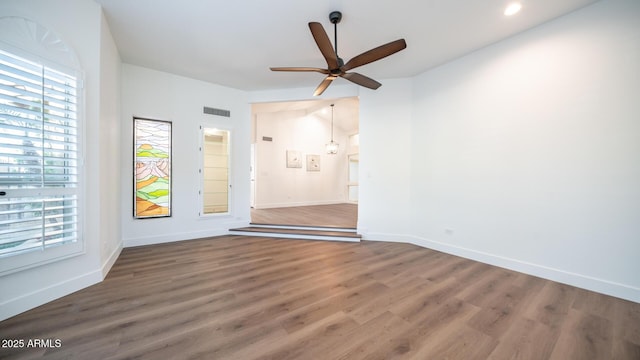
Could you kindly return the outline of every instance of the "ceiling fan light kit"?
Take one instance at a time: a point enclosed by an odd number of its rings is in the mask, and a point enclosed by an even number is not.
[[[338,11],[334,11],[329,14],[329,18],[334,27],[334,42],[333,46],[326,32],[321,24],[317,22],[311,22],[308,24],[313,37],[327,64],[327,68],[301,67],[271,67],[271,71],[308,72],[318,72],[326,75],[325,79],[319,85],[314,92],[314,96],[320,96],[326,89],[336,78],[341,77],[356,84],[375,90],[381,86],[380,83],[366,76],[353,72],[346,72],[357,67],[376,61],[393,54],[406,48],[406,43],[404,39],[400,39],[380,46],[360,54],[351,59],[346,63],[338,56],[337,39],[337,24],[342,20],[342,14]]]

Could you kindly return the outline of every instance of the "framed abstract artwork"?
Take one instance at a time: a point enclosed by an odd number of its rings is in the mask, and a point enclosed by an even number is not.
[[[310,154],[306,156],[307,164],[307,171],[320,171],[320,156],[318,155],[312,155]]]
[[[134,217],[139,219],[146,218],[166,217],[171,216],[172,180],[171,172],[172,150],[172,123],[167,121],[138,118],[134,118],[134,207]]]
[[[287,150],[286,153],[286,167],[289,168],[302,168],[302,155],[300,151]]]

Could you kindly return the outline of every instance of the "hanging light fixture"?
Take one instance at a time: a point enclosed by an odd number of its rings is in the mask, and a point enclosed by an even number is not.
[[[334,104],[331,104],[331,139],[330,143],[326,144],[326,148],[327,154],[337,154],[339,145],[338,143],[334,142],[333,137],[333,130],[334,110]]]

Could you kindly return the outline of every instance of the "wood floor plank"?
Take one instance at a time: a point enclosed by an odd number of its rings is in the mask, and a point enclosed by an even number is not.
[[[637,345],[640,345],[640,326],[637,325],[640,324],[640,303],[635,303],[628,301],[614,298],[609,300],[616,302],[616,307],[614,323],[621,325],[614,327],[615,337],[619,337]]]
[[[338,311],[324,318],[305,327],[301,330],[276,340],[264,346],[257,350],[250,349],[252,355],[238,354],[239,358],[248,359],[260,359],[264,360],[268,359],[279,360],[314,358],[323,358],[325,349],[327,343],[338,342],[342,340],[354,329],[358,328],[359,324],[354,321],[342,311]]]
[[[568,314],[567,319],[563,324],[563,330],[560,335],[551,355],[550,359],[583,359],[587,360],[592,359],[612,359],[613,342],[611,341],[613,328],[610,321],[595,315],[571,309]]]
[[[513,322],[519,319],[516,311],[520,302],[525,299],[526,291],[516,286],[510,285],[494,296],[490,301],[490,305],[486,306],[480,306],[482,309],[478,314],[469,320],[468,324],[472,327],[494,338],[499,338],[512,327]]]
[[[433,346],[456,333],[460,328],[465,326],[466,322],[479,310],[474,306],[454,298],[450,298],[443,303],[436,306],[432,312],[426,312],[420,313],[418,317],[411,319],[412,327],[409,328],[402,332],[394,333],[390,339],[390,343],[383,346],[377,346],[371,350],[371,354],[368,358],[389,359],[405,359],[409,358],[414,359],[427,359],[428,353],[432,350]]]
[[[536,296],[536,301],[532,303],[528,310],[527,309],[524,315],[549,326],[554,329],[562,325],[565,320],[570,308],[573,303],[577,289],[573,287],[563,284],[551,282],[547,282],[542,289]]]
[[[497,345],[498,341],[483,333],[467,326],[459,326],[457,330],[449,336],[436,343],[433,347],[425,347],[425,351],[413,357],[415,359],[470,359],[485,360]]]
[[[408,296],[399,301],[389,306],[389,311],[410,322],[414,321],[421,318],[421,313],[429,313],[440,304],[445,302],[450,298],[454,297],[459,291],[461,285],[453,277],[446,280],[427,286],[416,292],[414,296]]]
[[[549,358],[557,340],[558,334],[558,330],[553,330],[547,326],[534,320],[518,317],[506,333],[501,337],[498,345],[491,353],[488,359],[493,360],[513,359],[528,360],[544,360]]]
[[[124,249],[105,281],[9,319],[0,322],[0,339],[59,339],[62,346],[16,349],[0,348],[0,358],[5,359],[150,359],[165,358],[240,359],[574,359],[640,359],[640,304],[615,298],[407,244],[378,242],[345,243],[237,236],[236,235]]]
[[[392,306],[396,305],[404,300],[408,298],[407,294],[415,294],[431,287],[431,283],[425,281],[416,277],[410,277],[402,281],[398,281],[395,286],[391,287],[390,290],[381,295],[373,297],[350,312],[348,315],[360,324],[363,324],[390,310]]]
[[[356,305],[367,300],[367,298],[389,288],[377,282],[369,282],[352,288],[345,288],[345,291],[339,293],[333,296],[324,298],[306,307],[293,311],[281,321],[282,326],[289,334],[299,330],[336,312]]]
[[[331,359],[347,360],[354,359],[361,359],[370,354],[370,350],[373,346],[382,342],[388,342],[393,334],[409,328],[410,324],[390,312],[386,312],[352,330],[352,333],[346,334],[348,341],[339,341],[333,344],[330,349],[325,349],[324,358]],[[359,336],[359,332],[365,332],[370,335],[366,337]]]
[[[286,225],[309,226],[328,227],[351,228],[356,228],[357,224],[357,216],[358,204],[342,203],[337,204],[306,206],[259,209],[251,209],[251,222],[255,224],[274,225]]]

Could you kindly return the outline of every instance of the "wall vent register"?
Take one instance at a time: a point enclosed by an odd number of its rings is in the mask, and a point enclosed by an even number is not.
[[[214,108],[205,106],[202,111],[206,114],[220,116],[226,117],[230,117],[230,111],[228,110]]]

